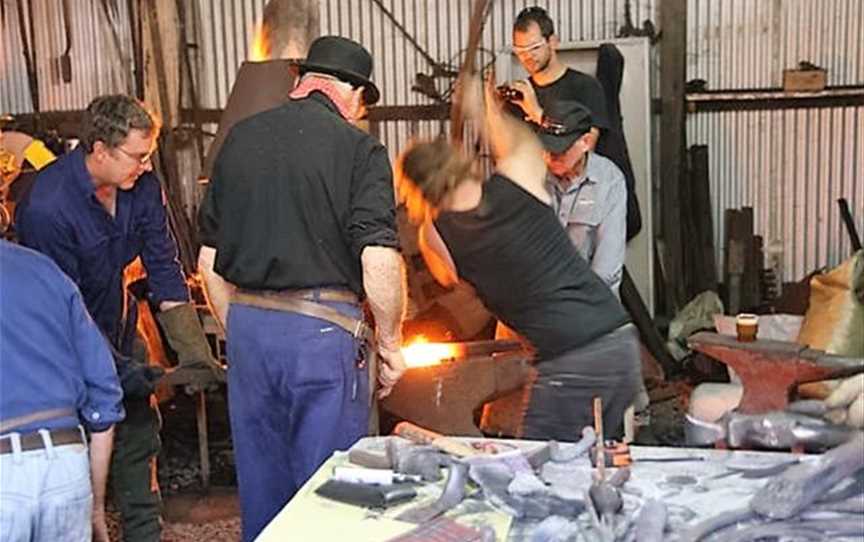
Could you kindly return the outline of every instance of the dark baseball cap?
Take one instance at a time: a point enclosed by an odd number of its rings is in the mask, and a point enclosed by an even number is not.
[[[590,131],[592,124],[590,111],[578,102],[566,100],[557,100],[544,110],[544,122],[535,128],[545,149],[554,154],[560,154],[564,152],[578,139]]]

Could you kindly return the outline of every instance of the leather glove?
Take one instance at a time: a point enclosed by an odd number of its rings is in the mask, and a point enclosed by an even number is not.
[[[839,421],[844,421],[847,425],[857,428],[864,428],[864,372],[845,379],[841,381],[839,386],[833,391],[825,401],[826,405],[829,409],[839,409],[842,413]]]
[[[157,318],[171,347],[177,355],[178,361],[178,369],[185,367],[207,369],[211,369],[218,375],[224,372],[213,356],[195,308],[189,303],[185,303],[157,314]]]

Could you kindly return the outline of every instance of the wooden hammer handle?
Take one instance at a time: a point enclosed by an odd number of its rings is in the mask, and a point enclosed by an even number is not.
[[[412,423],[403,421],[397,424],[393,431],[393,434],[419,444],[426,444],[434,446],[450,454],[460,457],[478,456],[480,452],[469,445],[454,440],[434,431],[423,428]]]

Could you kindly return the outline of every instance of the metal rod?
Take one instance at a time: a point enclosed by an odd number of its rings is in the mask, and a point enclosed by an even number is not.
[[[848,202],[845,198],[839,198],[837,201],[840,209],[841,217],[846,227],[850,240],[851,245],[853,252],[856,252],[862,248],[862,243],[857,230]]]
[[[202,389],[197,392],[196,417],[198,435],[202,488],[208,490],[210,483],[209,440],[208,442],[207,421],[206,396],[205,391]]]
[[[393,14],[390,10],[388,10],[381,0],[372,0],[372,3],[378,7],[381,11],[402,34],[404,37],[432,67],[436,67],[439,63],[418,43],[413,35],[408,32],[408,31]]]

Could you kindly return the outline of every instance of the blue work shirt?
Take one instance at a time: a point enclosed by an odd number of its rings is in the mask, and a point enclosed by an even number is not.
[[[0,421],[51,409],[68,409],[78,414],[32,423],[13,429],[24,434],[44,427],[49,429],[73,427],[82,422],[93,431],[103,431],[124,418],[123,395],[112,355],[106,340],[86,310],[79,290],[49,258],[34,251],[0,240]]]
[[[168,225],[166,206],[159,181],[152,172],[144,172],[129,190],[117,190],[115,217],[111,215],[97,199],[95,185],[86,167],[84,151],[79,147],[40,172],[29,194],[16,208],[16,227],[21,243],[50,256],[79,287],[87,307],[96,322],[114,346],[124,355],[131,355],[137,317],[135,298],[123,290],[123,270],[140,255],[147,272],[150,295],[157,304],[163,301],[189,301],[189,295],[179,261],[177,247]]]

